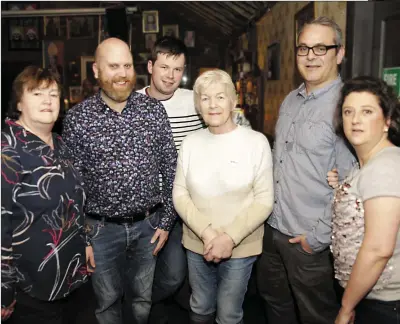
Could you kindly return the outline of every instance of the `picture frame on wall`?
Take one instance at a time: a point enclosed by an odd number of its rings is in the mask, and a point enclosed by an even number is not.
[[[276,42],[271,44],[267,47],[267,53],[266,58],[267,60],[265,65],[266,71],[266,75],[268,80],[279,80],[280,78],[280,42]]]
[[[186,46],[191,48],[195,47],[195,32],[193,31],[185,31],[184,42]]]
[[[43,16],[43,35],[45,39],[64,39],[67,35],[67,21],[66,17],[61,17],[51,16],[49,17],[45,16],[44,18]]]
[[[69,101],[71,104],[75,104],[80,102],[82,95],[82,87],[80,86],[70,86],[69,89]]]
[[[81,56],[81,84],[82,84],[84,80],[88,79],[90,80],[92,84],[96,84],[97,82],[94,76],[93,68],[92,67],[95,60],[94,61],[94,56]]]
[[[11,18],[7,20],[8,28],[9,50],[41,50],[40,26],[40,22],[39,18],[35,17],[26,17],[22,18]],[[34,2],[31,3],[29,2],[20,3],[16,2],[11,2],[7,4],[7,10],[34,10],[38,9],[38,3]]]
[[[176,24],[172,25],[163,25],[163,36],[170,36],[174,37],[179,38],[179,26]]]
[[[68,34],[67,38],[70,39],[78,39],[93,38],[94,36],[94,16],[75,16],[73,17],[68,17],[67,20],[67,34]]]
[[[158,12],[157,10],[154,10],[150,11],[143,11],[142,18],[142,29],[143,33],[158,33],[159,31],[159,23]]]

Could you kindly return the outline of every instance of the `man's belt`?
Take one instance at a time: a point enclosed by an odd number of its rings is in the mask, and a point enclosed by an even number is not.
[[[86,213],[86,217],[87,216],[94,219],[107,222],[121,224],[130,224],[138,222],[143,220],[148,217],[162,207],[162,206],[161,202],[148,210],[144,212],[136,213],[132,213],[119,216],[111,216],[94,213]]]

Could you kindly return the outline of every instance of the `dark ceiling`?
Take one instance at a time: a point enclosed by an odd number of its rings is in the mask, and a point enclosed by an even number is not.
[[[127,6],[137,6],[139,10],[149,10],[150,6],[155,10],[159,10],[164,15],[166,14],[177,15],[189,24],[203,28],[206,33],[213,37],[227,39],[245,32],[248,26],[253,23],[273,7],[276,1],[156,1],[134,2],[122,2]]]

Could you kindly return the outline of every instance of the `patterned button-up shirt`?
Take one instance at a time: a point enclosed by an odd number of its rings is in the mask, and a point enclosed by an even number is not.
[[[87,197],[86,213],[93,213],[115,217],[137,213],[144,212],[161,202],[163,203],[163,214],[158,228],[169,231],[172,227],[176,218],[172,201],[172,190],[176,166],[177,154],[174,144],[171,130],[164,107],[157,100],[138,93],[133,92],[128,99],[126,106],[121,113],[112,110],[102,99],[100,93],[80,103],[68,111],[64,121],[63,138],[74,155],[74,164],[82,176]],[[158,181],[159,171],[163,178],[163,185],[161,190]]]

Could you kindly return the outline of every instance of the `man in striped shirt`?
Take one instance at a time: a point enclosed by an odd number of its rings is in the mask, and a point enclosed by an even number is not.
[[[138,92],[154,98],[160,101],[164,106],[168,116],[176,148],[179,151],[181,143],[186,136],[197,130],[201,129],[205,126],[200,116],[195,109],[193,95],[193,91],[185,89],[179,88],[184,72],[187,60],[187,48],[181,40],[170,36],[166,36],[157,40],[152,51],[150,60],[148,62],[148,71],[151,76],[151,81],[150,86],[144,88],[138,91]],[[187,272],[187,264],[185,252],[181,243],[182,235],[182,224],[179,217],[174,227],[170,232],[169,238],[166,244],[159,254],[157,262],[153,284],[153,303],[158,303],[173,295],[180,287],[184,282]]]

